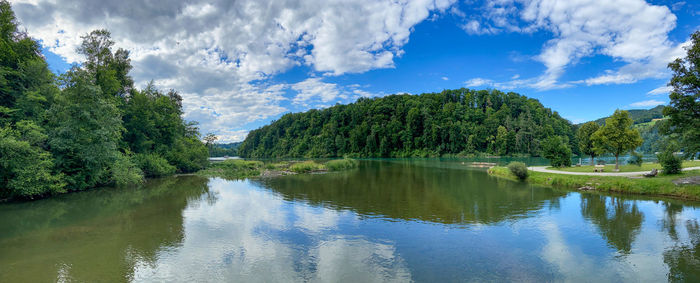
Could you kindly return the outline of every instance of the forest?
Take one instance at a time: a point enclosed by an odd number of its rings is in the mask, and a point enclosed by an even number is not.
[[[114,44],[107,30],[96,30],[84,36],[79,51],[87,60],[59,76],[50,71],[41,53],[40,44],[18,29],[18,23],[8,1],[0,1],[0,199],[27,199],[107,185],[122,185],[140,183],[144,178],[168,175],[178,172],[193,172],[207,166],[208,149],[202,142],[196,124],[183,121],[182,97],[175,90],[161,91],[150,84],[143,89],[137,89],[128,73],[131,69],[129,52],[123,49],[112,50]]]
[[[334,157],[342,156],[359,157],[419,157],[453,155],[466,156],[481,153],[495,155],[540,155],[542,141],[549,137],[558,136],[563,143],[578,152],[575,139],[575,126],[556,112],[544,107],[539,101],[512,92],[506,93],[496,90],[472,90],[463,88],[435,93],[391,95],[379,98],[361,98],[354,103],[299,113],[286,114],[271,124],[250,132],[238,150],[239,155],[246,157]]]

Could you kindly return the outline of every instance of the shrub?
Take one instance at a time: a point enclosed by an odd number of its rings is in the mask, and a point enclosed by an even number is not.
[[[627,164],[641,166],[643,162],[642,155],[639,153],[633,151],[632,150],[631,155],[629,159],[628,157]]]
[[[119,153],[111,169],[112,176],[111,180],[115,185],[120,186],[136,184],[142,183],[144,178],[143,173],[139,167],[134,163],[128,155],[123,154]]]
[[[208,165],[208,157],[209,155],[207,147],[202,142],[195,138],[183,138],[177,141],[176,141],[172,149],[165,156],[169,163],[175,166],[178,172],[187,173],[194,172],[203,169]]]
[[[681,171],[682,159],[674,154],[674,150],[671,148],[669,148],[657,155],[657,157],[663,169],[663,174],[679,174]]]
[[[557,167],[567,167],[571,166],[571,150],[562,140],[559,136],[551,136],[544,141],[542,145],[542,153],[545,158],[549,159],[552,166]]]
[[[335,160],[332,160],[327,162],[325,165],[326,168],[331,171],[338,171],[351,169],[357,167],[359,162],[357,160],[351,159],[339,159]]]
[[[521,162],[510,162],[507,166],[511,173],[517,177],[518,179],[523,180],[527,179],[528,175],[528,170],[526,164],[525,164]]]
[[[316,163],[313,161],[303,161],[305,162],[301,162],[295,163],[290,166],[290,170],[296,173],[306,173],[308,172],[322,170],[326,168],[323,165]]]
[[[29,199],[46,195],[65,192],[66,191],[64,178],[63,174],[51,174],[54,167],[53,159],[50,153],[43,150],[37,146],[33,146],[28,142],[19,139],[17,133],[9,129],[0,127],[0,199],[7,198],[20,198]]]
[[[134,161],[143,172],[146,177],[159,177],[166,176],[174,174],[176,170],[175,166],[169,164],[166,159],[156,154],[138,154],[134,156]]]

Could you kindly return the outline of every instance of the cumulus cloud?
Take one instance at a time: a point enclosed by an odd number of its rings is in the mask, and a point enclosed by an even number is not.
[[[672,60],[683,55],[682,46],[688,43],[676,43],[669,40],[668,33],[676,27],[676,17],[668,7],[653,5],[641,0],[601,1],[590,0],[574,1],[540,0],[502,0],[487,2],[483,8],[484,14],[478,18],[468,20],[463,28],[473,34],[489,34],[501,32],[515,32],[530,33],[536,31],[546,31],[552,33],[554,37],[545,43],[540,54],[534,58],[545,65],[546,69],[543,74],[535,78],[528,86],[538,89],[548,89],[568,87],[578,84],[594,85],[605,84],[625,84],[648,78],[659,78],[667,75],[666,64]],[[578,63],[580,59],[595,55],[603,55],[625,64],[618,69],[606,70],[600,75],[573,82],[561,82],[560,80],[568,67]]]
[[[24,28],[50,51],[64,58],[69,63],[83,61],[82,57],[76,51],[81,36],[95,29],[105,28],[111,31],[117,46],[130,51],[134,70],[131,75],[140,86],[153,79],[158,87],[179,89],[185,99],[186,117],[199,120],[204,132],[240,131],[240,127],[254,120],[276,115],[286,110],[278,103],[283,99],[281,91],[289,85],[274,85],[267,82],[270,77],[295,67],[305,65],[325,75],[339,75],[347,73],[358,73],[379,68],[392,68],[394,59],[400,56],[414,26],[428,18],[432,12],[447,10],[455,0],[386,1],[364,0],[350,2],[318,0],[307,1],[285,0],[212,1],[208,3],[185,1],[168,1],[167,6],[158,1],[104,1],[76,0],[69,4],[54,0],[16,0],[11,4]],[[308,92],[322,83],[316,79],[291,88],[302,90],[298,102],[310,95],[324,101],[337,93],[315,94]]]
[[[657,100],[644,100],[646,101],[641,101],[633,103],[630,104],[631,107],[650,107],[654,106],[661,105],[665,104],[665,102]]]

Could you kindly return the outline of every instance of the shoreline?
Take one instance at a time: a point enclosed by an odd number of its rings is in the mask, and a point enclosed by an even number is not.
[[[574,174],[541,172],[528,170],[529,177],[523,181],[532,184],[543,185],[555,187],[561,187],[577,191],[614,192],[619,193],[641,195],[678,198],[683,200],[700,201],[700,185],[696,184],[676,185],[673,181],[678,179],[695,176],[700,176],[700,170],[685,170],[682,174],[674,175],[661,175],[651,178],[634,178],[635,176],[580,175]],[[508,168],[496,166],[488,169],[487,172],[490,176],[508,179],[515,181],[520,181],[512,174]]]

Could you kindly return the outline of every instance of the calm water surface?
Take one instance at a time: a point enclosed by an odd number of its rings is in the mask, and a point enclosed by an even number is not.
[[[635,281],[700,280],[700,213],[697,204],[672,200],[575,192],[534,186],[489,177],[484,170],[467,168],[458,161],[403,160],[399,161],[363,161],[359,169],[346,172],[249,180],[229,180],[182,176],[150,181],[141,188],[101,189],[32,202],[0,204],[0,282],[99,281],[236,281],[240,282],[305,281],[337,282],[412,281],[597,281],[604,282]]]

